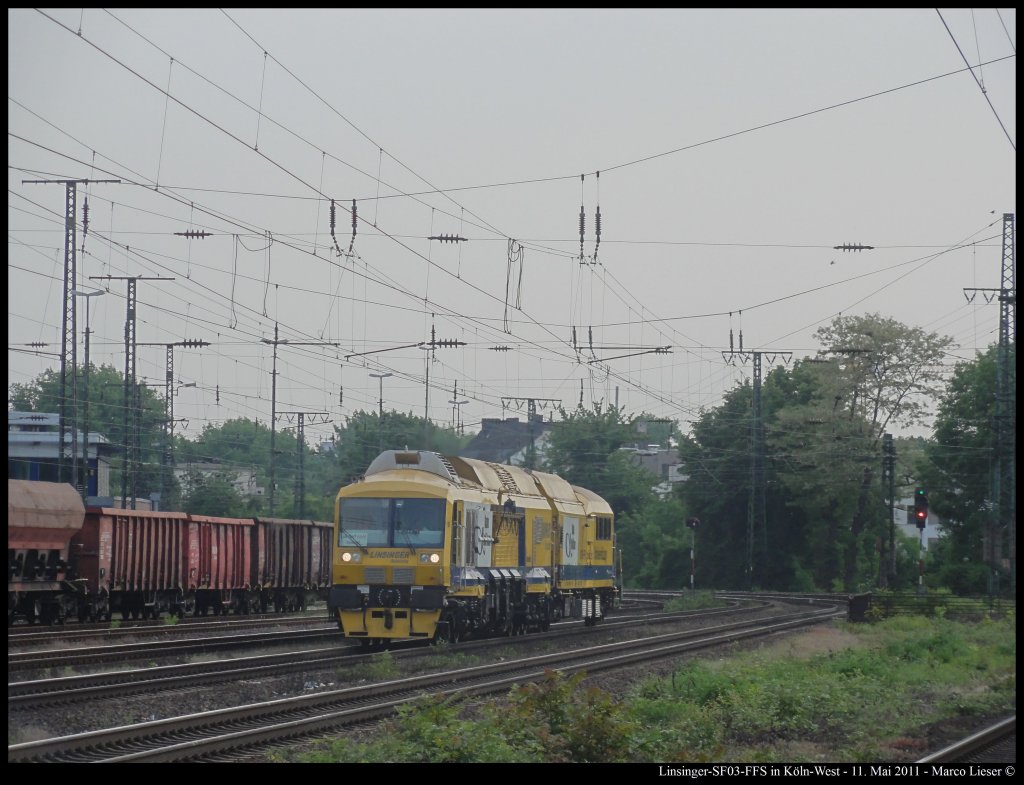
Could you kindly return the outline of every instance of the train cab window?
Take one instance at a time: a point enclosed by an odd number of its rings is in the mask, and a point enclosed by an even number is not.
[[[393,499],[394,546],[410,545],[417,547],[439,548],[443,546],[444,538],[445,501],[440,499]]]
[[[445,499],[418,499],[342,498],[341,503],[341,522],[338,545],[343,548],[347,546],[440,548],[444,543],[444,529]]]
[[[341,501],[339,535],[338,547],[363,546],[388,546],[391,500],[372,498],[343,498]]]
[[[612,540],[612,519],[609,517],[603,517],[599,516],[596,520],[596,540]]]

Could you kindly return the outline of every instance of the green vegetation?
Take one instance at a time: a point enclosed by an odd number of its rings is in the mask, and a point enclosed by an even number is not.
[[[339,669],[337,673],[340,680],[355,683],[366,680],[377,681],[392,679],[397,677],[398,671],[393,657],[390,651],[385,651],[370,657],[368,662],[349,667]]]
[[[693,592],[685,591],[681,596],[672,599],[665,603],[664,610],[668,612],[723,607],[727,606],[728,602],[714,596],[713,592],[706,590],[697,590]]]
[[[343,739],[318,745],[314,751],[273,753],[278,762],[839,762],[910,760],[925,747],[928,727],[961,718],[983,718],[1015,711],[1015,618],[966,625],[939,618],[905,617],[872,625],[841,625],[833,631],[845,641],[824,651],[804,653],[801,647],[821,638],[815,633],[788,638],[764,649],[726,659],[688,661],[669,679],[648,679],[621,701],[598,689],[585,687],[580,674],[568,677],[549,672],[540,683],[515,688],[506,698],[468,707],[444,697],[429,696],[403,708],[372,745]]]

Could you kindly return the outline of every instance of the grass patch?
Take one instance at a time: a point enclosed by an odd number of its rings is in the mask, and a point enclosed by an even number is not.
[[[673,598],[664,604],[664,611],[669,612],[712,608],[727,607],[729,603],[722,599],[715,597],[711,590],[698,590],[693,592],[685,591],[678,597]]]
[[[346,680],[355,682],[364,681],[381,681],[396,678],[398,674],[398,669],[390,651],[385,651],[379,654],[372,655],[368,661],[349,667],[339,668],[335,674],[341,680]]]
[[[623,700],[583,685],[581,676],[564,677],[551,672],[539,683],[516,688],[503,700],[490,700],[468,706],[432,696],[402,708],[376,743],[364,744],[345,739],[319,745],[314,751],[275,753],[273,760],[315,762],[853,762],[914,760],[928,747],[927,730],[938,723],[1015,712],[1015,619],[965,624],[941,618],[903,617],[871,625],[840,625],[831,631],[841,644],[824,651],[820,639],[831,633],[821,628],[758,650],[725,659],[688,661],[669,678],[645,680]]]

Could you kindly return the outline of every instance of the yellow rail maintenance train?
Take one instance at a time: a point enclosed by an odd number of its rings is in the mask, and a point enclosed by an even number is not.
[[[443,640],[454,643],[464,638],[543,631],[561,617],[583,618],[588,626],[601,619],[616,597],[613,511],[604,499],[553,474],[489,462],[422,451],[385,451],[371,463],[362,479],[341,489],[336,500],[333,578],[327,606],[347,637],[358,639],[368,648],[380,647],[395,639]]]

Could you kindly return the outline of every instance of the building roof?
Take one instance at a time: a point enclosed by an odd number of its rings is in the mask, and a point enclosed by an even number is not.
[[[535,444],[539,438],[551,428],[552,423],[544,421],[542,416],[538,415],[532,422],[522,422],[517,418],[500,419],[496,418],[486,418],[482,420],[480,431],[468,445],[459,452],[462,457],[504,463],[513,455],[525,449],[532,440]]]

